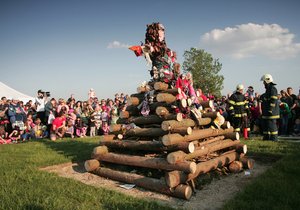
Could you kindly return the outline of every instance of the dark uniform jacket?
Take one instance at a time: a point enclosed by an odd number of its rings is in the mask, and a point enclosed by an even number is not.
[[[262,107],[262,118],[265,119],[279,119],[280,117],[280,113],[278,96],[277,90],[274,83],[268,83],[270,84],[266,84],[266,92],[262,95],[261,96],[260,100]]]
[[[232,117],[237,117],[239,118],[247,116],[247,114],[249,111],[248,102],[246,98],[243,94],[239,92],[236,92],[230,96],[229,101],[229,113],[230,113]]]

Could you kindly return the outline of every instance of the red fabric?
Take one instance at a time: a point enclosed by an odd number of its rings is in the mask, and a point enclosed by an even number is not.
[[[129,49],[133,51],[138,58],[139,56],[143,55],[143,52],[141,46],[131,46]]]
[[[52,130],[54,130],[54,125],[56,129],[62,126],[63,124],[66,120],[64,117],[57,117],[53,120],[52,125]]]

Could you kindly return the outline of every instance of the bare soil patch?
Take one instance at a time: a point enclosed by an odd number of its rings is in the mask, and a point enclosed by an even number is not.
[[[62,177],[74,179],[91,186],[97,187],[101,187],[120,192],[132,196],[149,200],[153,200],[162,204],[174,207],[174,208],[199,209],[209,210],[220,209],[226,201],[232,198],[256,177],[265,172],[272,165],[256,161],[254,169],[249,171],[244,171],[237,174],[231,174],[222,176],[220,179],[214,179],[208,184],[204,185],[201,190],[197,190],[190,200],[188,201],[167,196],[162,194],[146,190],[138,187],[128,190],[122,188],[118,185],[125,184],[119,182],[104,178],[98,176],[85,171],[83,163],[68,163],[46,167],[41,169],[42,170],[55,173]]]

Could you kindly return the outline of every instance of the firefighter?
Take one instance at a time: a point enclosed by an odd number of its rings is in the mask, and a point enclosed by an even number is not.
[[[248,132],[250,129],[248,123],[248,119],[249,111],[248,102],[246,98],[243,93],[244,89],[244,85],[240,84],[236,86],[236,91],[230,96],[229,101],[229,113],[231,118],[231,122],[236,132],[240,132],[243,131],[244,137],[247,138]],[[247,135],[244,134],[247,133]]]
[[[277,90],[275,86],[276,85],[273,81],[273,77],[269,74],[266,74],[261,77],[261,81],[263,81],[266,90],[265,92],[260,98],[261,105],[262,119],[263,125],[262,123],[263,133],[263,140],[268,140],[277,141],[278,137],[278,134],[277,121],[280,117],[279,110],[279,102],[277,94]]]

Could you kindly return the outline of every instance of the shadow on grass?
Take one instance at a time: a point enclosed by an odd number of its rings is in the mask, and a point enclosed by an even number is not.
[[[93,139],[65,139],[54,141],[52,141],[46,140],[42,142],[49,148],[55,151],[59,154],[63,155],[67,158],[73,163],[77,163],[78,165],[79,166],[74,166],[74,170],[79,172],[83,172],[82,169],[83,162],[91,158],[91,155],[94,148],[95,147],[99,145],[99,140],[95,138]]]

